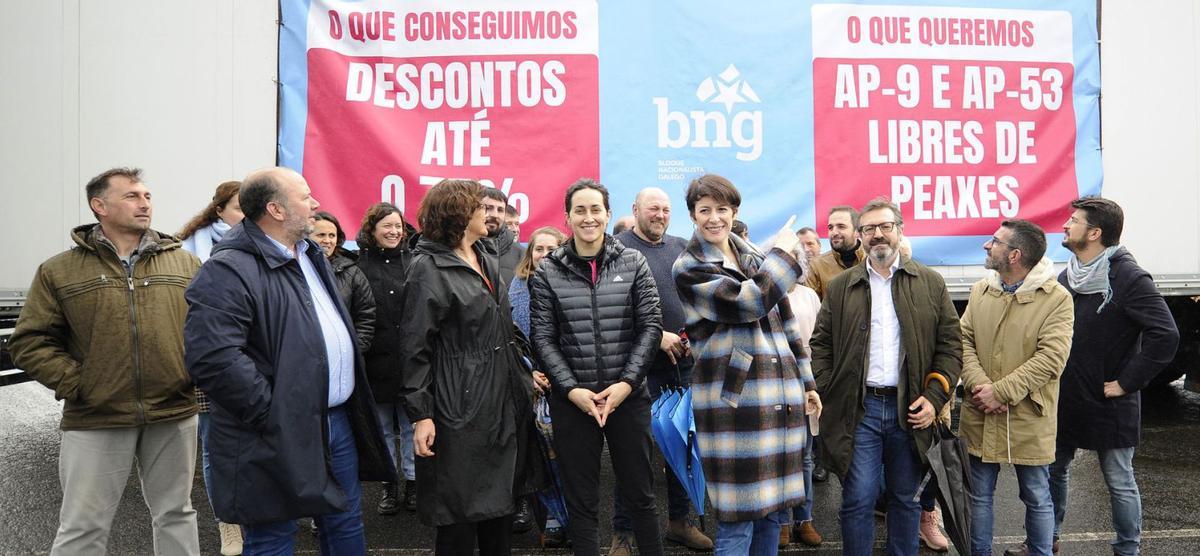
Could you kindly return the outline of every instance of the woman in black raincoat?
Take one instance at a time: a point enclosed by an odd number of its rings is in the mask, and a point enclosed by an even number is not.
[[[404,315],[399,336],[404,398],[414,427],[418,512],[424,524],[436,527],[435,554],[473,554],[477,541],[480,555],[509,554],[518,445],[516,400],[529,397],[516,369],[511,312],[504,285],[500,279],[496,246],[487,237],[480,183],[463,180],[443,180],[428,191],[417,214],[423,235],[418,240],[409,266],[404,293]]]

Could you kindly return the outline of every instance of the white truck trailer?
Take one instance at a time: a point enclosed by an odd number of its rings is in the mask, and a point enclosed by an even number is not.
[[[82,188],[88,178],[111,166],[142,166],[154,197],[154,228],[172,233],[209,200],[215,185],[276,161],[278,98],[278,3],[268,1],[156,2],[147,1],[93,2],[50,0],[38,2],[6,2],[0,36],[0,72],[6,85],[0,89],[0,127],[3,131],[0,237],[5,238],[0,265],[0,342],[8,337],[38,263],[71,245],[67,230],[92,219]],[[1200,360],[1200,309],[1192,297],[1200,295],[1200,28],[1200,2],[1167,0],[1100,2],[1103,174],[1103,194],[1122,204],[1127,217],[1123,243],[1152,274],[1176,316],[1183,337],[1175,364],[1160,377],[1160,382],[1172,382]],[[959,299],[984,271],[981,265],[938,266]],[[0,384],[23,379],[4,353],[0,355]]]

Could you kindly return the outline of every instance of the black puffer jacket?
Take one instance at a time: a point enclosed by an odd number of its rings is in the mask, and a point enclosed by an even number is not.
[[[359,351],[365,354],[370,347],[375,334],[376,302],[367,278],[356,265],[353,253],[346,251],[336,253],[329,261],[333,270],[338,286],[339,296],[349,310],[357,335],[356,340]]]
[[[662,333],[660,301],[653,275],[643,255],[608,236],[597,260],[597,280],[593,285],[591,265],[576,253],[573,240],[546,257],[530,280],[531,300],[530,305],[531,335],[535,352],[558,393],[565,396],[573,388],[584,388],[598,392],[619,381],[630,383],[636,393],[642,389],[643,379],[658,350]]]
[[[365,247],[360,251],[358,265],[364,274],[373,292],[376,305],[376,315],[373,332],[374,339],[365,355],[367,374],[377,403],[398,403],[403,373],[398,354],[400,339],[400,326],[404,315],[402,304],[407,268],[413,252],[403,243],[398,247],[389,250]]]

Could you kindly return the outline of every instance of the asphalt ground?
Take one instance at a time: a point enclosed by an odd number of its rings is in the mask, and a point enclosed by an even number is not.
[[[1143,552],[1152,555],[1200,555],[1200,394],[1186,392],[1178,382],[1163,390],[1143,394],[1143,441],[1134,461],[1143,500]],[[57,477],[60,405],[50,391],[34,383],[0,387],[0,555],[47,554],[56,532],[61,493]],[[1094,456],[1081,451],[1072,467],[1069,509],[1062,541],[1062,554],[1111,554],[1109,542],[1113,537],[1107,491]],[[430,554],[434,531],[420,524],[415,514],[403,511],[397,516],[379,516],[374,510],[380,491],[378,484],[364,484],[365,526],[370,553],[384,555]],[[136,555],[153,553],[150,523],[135,470],[130,479],[116,515],[109,544],[109,554]],[[782,553],[837,554],[842,550],[838,518],[840,490],[836,479],[815,485],[815,524],[826,540],[819,549],[793,545]],[[1011,468],[1002,470],[997,489],[995,553],[1023,539],[1023,508],[1018,499],[1015,476]],[[219,554],[218,532],[198,470],[193,487],[193,503],[198,512],[201,549],[204,554]],[[564,550],[539,549],[536,531],[513,536],[514,554],[569,554]],[[315,539],[303,528],[296,538],[297,554],[319,553]],[[601,544],[609,544],[611,504],[603,503],[601,510]],[[613,475],[607,463],[603,465],[601,493],[611,492]],[[656,478],[661,516],[666,516],[665,487]],[[883,523],[877,519],[876,534],[878,553],[882,553]],[[684,554],[690,551],[668,543],[668,553]],[[710,516],[704,520],[709,534],[715,533],[715,522]]]

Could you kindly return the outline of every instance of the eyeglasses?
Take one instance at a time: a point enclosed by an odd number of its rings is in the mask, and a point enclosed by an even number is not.
[[[984,245],[993,245],[998,244],[1003,245],[1012,249],[1013,247],[1012,243],[1005,242],[993,236]]]
[[[892,233],[896,227],[896,222],[886,222],[876,225],[864,225],[859,227],[859,232],[864,236],[870,237],[875,235],[876,230],[878,230],[885,234]]]

